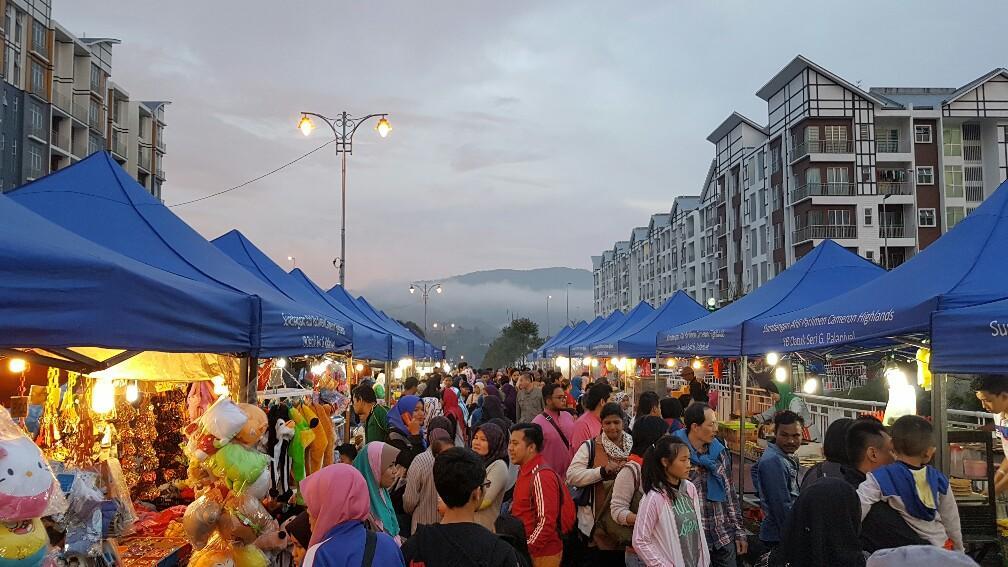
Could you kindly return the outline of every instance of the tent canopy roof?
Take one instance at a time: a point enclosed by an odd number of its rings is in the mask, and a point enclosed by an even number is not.
[[[614,356],[621,355],[635,358],[650,357],[656,354],[656,336],[659,331],[706,316],[709,312],[682,290],[678,290],[659,308],[632,327],[628,327],[605,340],[592,345],[592,354],[599,356]]]

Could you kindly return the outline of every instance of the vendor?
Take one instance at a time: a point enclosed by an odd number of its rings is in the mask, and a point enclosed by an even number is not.
[[[972,386],[976,396],[985,410],[994,414],[995,426],[995,435],[1000,438],[1003,451],[1008,455],[1008,375],[994,374],[982,374],[973,381]],[[1001,494],[1008,488],[1008,458],[1004,458],[995,473],[995,492]]]
[[[805,426],[805,432],[807,440],[817,443],[820,439],[819,429],[803,399],[795,395],[789,384],[770,381],[763,384],[774,404],[762,413],[752,417],[756,422],[762,424],[772,421],[775,415],[780,412],[789,410],[800,416]]]

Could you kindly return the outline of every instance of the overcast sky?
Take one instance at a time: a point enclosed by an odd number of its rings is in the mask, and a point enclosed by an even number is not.
[[[113,77],[135,100],[168,99],[165,202],[170,205],[239,184],[305,153],[328,139],[324,126],[307,139],[295,129],[299,111],[367,113],[388,111],[394,132],[382,141],[369,123],[358,132],[348,169],[348,287],[359,290],[382,281],[441,277],[480,269],[561,266],[590,268],[590,258],[670,206],[674,196],[699,193],[713,150],[705,138],[733,109],[765,124],[767,105],[753,93],[798,53],[863,86],[959,86],[1008,61],[1004,44],[1005,1],[973,2],[953,10],[948,2],[774,2],[722,1],[639,2],[321,1],[54,0],[54,17],[73,33],[122,39],[113,52]],[[275,175],[230,194],[174,210],[209,239],[237,227],[283,265],[290,254],[323,287],[338,280],[331,260],[339,254],[339,170],[336,155],[328,148]]]

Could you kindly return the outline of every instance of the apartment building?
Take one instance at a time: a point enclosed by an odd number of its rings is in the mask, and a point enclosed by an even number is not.
[[[165,101],[131,101],[128,92],[112,81],[112,47],[120,43],[118,39],[77,37],[51,18],[51,3],[47,0],[0,0],[0,9],[4,14],[3,90],[0,123],[0,190],[8,190],[74,163],[95,152],[107,150],[156,197],[160,198],[164,175],[162,164],[165,151],[163,139]]]
[[[653,215],[647,232],[634,228],[629,246],[616,246],[593,259],[596,315],[633,307],[635,298],[659,305],[679,288],[702,302],[725,304],[762,285],[827,238],[885,267],[896,267],[963,219],[1008,176],[1008,70],[999,68],[958,88],[862,88],[799,55],[755,93],[768,104],[766,124],[733,112],[706,137],[714,147],[714,156],[698,197],[677,197],[670,212]]]

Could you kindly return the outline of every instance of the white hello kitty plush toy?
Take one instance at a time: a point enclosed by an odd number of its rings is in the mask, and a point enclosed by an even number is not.
[[[52,495],[60,490],[45,458],[38,447],[27,437],[22,436],[11,439],[0,439],[0,521],[22,521],[44,516]]]

